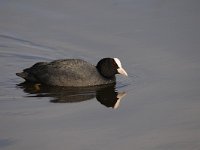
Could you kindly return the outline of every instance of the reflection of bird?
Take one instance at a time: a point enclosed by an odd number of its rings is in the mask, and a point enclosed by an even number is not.
[[[80,102],[92,99],[96,97],[96,98],[99,102],[107,107],[110,107],[117,108],[119,105],[121,98],[125,96],[125,92],[118,93],[115,88],[115,84],[103,85],[99,86],[87,87],[64,87],[54,86],[50,86],[39,84],[34,84],[29,82],[26,82],[19,84],[18,87],[22,88],[25,92],[31,94],[30,97],[49,97],[51,98],[50,102],[55,103],[69,103]]]
[[[16,73],[16,75],[21,77],[25,79],[27,81],[35,83],[40,83],[50,85],[65,86],[76,87],[91,86],[107,84],[115,83],[116,81],[115,74],[121,74],[127,76],[126,72],[122,67],[120,60],[117,58],[104,58],[98,62],[97,66],[95,66],[83,60],[77,59],[71,59],[57,60],[47,63],[49,62],[41,62],[37,63],[31,67],[23,70],[24,71],[20,73]]]
[[[116,89],[110,88],[101,88],[103,89],[99,89],[96,94],[96,98],[99,102],[107,107],[111,107],[116,109],[117,108],[119,107],[120,101],[126,94],[125,92],[120,92],[120,93],[116,91],[114,90]]]

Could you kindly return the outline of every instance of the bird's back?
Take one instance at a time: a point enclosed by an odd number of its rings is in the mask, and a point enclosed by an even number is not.
[[[37,63],[31,67],[26,69],[21,73],[16,74],[20,76],[28,81],[42,83],[50,85],[67,86],[90,86],[102,84],[107,84],[115,82],[115,79],[107,79],[101,76],[95,66],[83,60],[77,59],[65,59],[61,60],[56,60],[49,63],[47,62],[41,62]]]

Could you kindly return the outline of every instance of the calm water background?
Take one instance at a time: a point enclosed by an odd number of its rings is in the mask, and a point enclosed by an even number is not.
[[[0,122],[0,150],[21,150],[25,149],[34,150],[68,149],[73,150],[127,150],[131,149],[142,150],[200,150],[200,144],[200,28],[200,2],[196,0],[179,0],[169,1],[147,0],[54,0],[17,0],[0,0]],[[119,57],[128,73],[128,78],[118,77],[116,91],[121,91],[127,94],[122,100],[118,109],[114,109],[103,106],[95,98],[77,103],[50,103],[53,97],[49,96],[38,97],[33,94],[26,92],[18,86],[23,80],[15,76],[15,73],[39,61],[48,61],[63,58],[81,58],[95,64],[103,57]]]

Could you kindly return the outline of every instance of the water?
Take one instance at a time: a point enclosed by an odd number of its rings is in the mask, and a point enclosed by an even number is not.
[[[67,1],[63,0],[53,1],[54,0],[28,1],[23,0],[13,1],[1,0],[0,5],[0,66],[1,70],[0,77],[0,148],[4,150],[39,149],[43,150],[56,149],[84,150],[95,149],[100,150],[104,149],[117,150],[125,149],[150,150],[189,150],[200,150],[200,123],[199,119],[200,111],[200,58],[200,29],[200,17],[199,2],[194,0],[189,1],[185,0],[165,1],[147,0],[113,0],[93,1],[89,0]],[[55,89],[48,87],[20,84],[24,81],[17,77],[15,73],[39,61],[49,61],[64,58],[80,58],[95,64],[103,57],[119,57],[123,66],[129,74],[128,78],[117,76],[117,85],[95,89],[88,88],[78,90],[61,88]],[[117,97],[119,93],[123,94],[123,98],[119,102]]]

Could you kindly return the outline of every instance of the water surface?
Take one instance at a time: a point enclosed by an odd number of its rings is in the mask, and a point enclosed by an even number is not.
[[[15,1],[1,0],[0,5],[0,109],[0,150],[19,150],[23,149],[36,150],[66,149],[75,150],[103,150],[107,149],[112,150],[130,149],[145,150],[196,150],[200,149],[200,82],[200,29],[200,15],[199,2],[194,0],[178,0],[172,1],[142,0],[81,0],[73,1],[59,0],[55,1],[51,0],[30,1],[22,0]],[[48,61],[66,58],[80,58],[95,64],[103,57],[119,57],[123,66],[129,74],[128,78],[117,76],[117,84],[113,86],[99,89],[85,89],[77,90],[61,88],[39,87],[32,85],[20,84],[24,81],[14,74],[39,61]],[[119,102],[117,97],[118,93],[127,94]],[[116,103],[118,107],[114,110]]]

